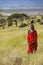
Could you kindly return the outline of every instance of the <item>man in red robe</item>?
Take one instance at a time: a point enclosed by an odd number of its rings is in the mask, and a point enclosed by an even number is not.
[[[32,23],[30,26],[30,31],[29,29],[27,38],[28,42],[28,53],[32,53],[37,51],[37,32],[34,28],[34,25]]]

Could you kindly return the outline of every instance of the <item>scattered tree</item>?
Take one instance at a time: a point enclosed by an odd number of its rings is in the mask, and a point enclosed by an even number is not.
[[[41,19],[38,19],[37,22],[41,23]]]
[[[4,30],[6,22],[5,19],[0,19],[0,26],[4,27],[3,28]]]

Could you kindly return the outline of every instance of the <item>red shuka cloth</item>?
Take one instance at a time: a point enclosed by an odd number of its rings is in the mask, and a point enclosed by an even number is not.
[[[27,37],[28,43],[28,53],[34,53],[32,52],[37,50],[37,31],[35,30],[32,31],[34,32],[29,33]],[[32,44],[32,40],[34,43]],[[29,45],[30,43],[31,45]]]

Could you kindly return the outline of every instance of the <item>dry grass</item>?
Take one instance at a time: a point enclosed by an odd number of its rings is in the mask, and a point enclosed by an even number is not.
[[[29,54],[28,56],[27,51],[27,44],[28,46],[27,41],[27,33],[28,27],[22,28],[15,28],[15,29],[11,27],[12,28],[2,30],[4,29],[1,29],[0,32],[0,65],[43,65],[43,26],[39,25],[40,24],[35,24],[36,30],[37,28],[38,36],[38,48],[37,52],[33,54]]]

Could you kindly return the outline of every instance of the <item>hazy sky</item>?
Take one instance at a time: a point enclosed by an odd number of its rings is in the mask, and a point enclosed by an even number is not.
[[[43,6],[43,0],[0,0],[0,8],[6,7],[17,6]]]

